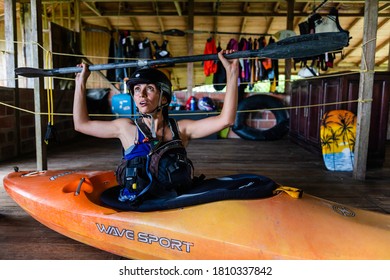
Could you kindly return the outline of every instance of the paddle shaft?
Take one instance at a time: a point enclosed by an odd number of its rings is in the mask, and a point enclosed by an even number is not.
[[[139,67],[152,66],[176,63],[182,63],[197,62],[211,60],[218,60],[218,54],[209,54],[207,55],[199,55],[176,57],[170,57],[158,59],[144,59],[122,62],[106,64],[98,64],[89,66],[90,71],[100,71],[104,70],[117,69]],[[241,51],[225,55],[226,58],[229,59],[249,57],[254,57],[259,55],[259,51],[249,50],[251,51]],[[73,73],[81,72],[83,70],[79,67],[67,67],[65,68],[49,69],[48,72],[54,75],[59,75]]]
[[[269,45],[259,50],[249,50],[239,51],[229,54],[224,55],[227,59],[248,58],[256,57],[260,58],[281,59],[299,58],[319,55],[328,52],[339,50],[348,45],[349,39],[349,34],[345,32],[327,32],[329,33],[308,34],[290,37]],[[197,62],[212,60],[218,60],[218,54],[206,54],[201,55],[196,55],[177,57],[170,57],[158,59],[150,59],[104,64],[89,65],[90,71],[97,71],[115,69],[164,65],[169,64]],[[36,77],[62,75],[72,73],[77,73],[83,70],[79,67],[69,67],[49,69],[41,69],[25,67],[15,69],[15,74],[27,77]]]

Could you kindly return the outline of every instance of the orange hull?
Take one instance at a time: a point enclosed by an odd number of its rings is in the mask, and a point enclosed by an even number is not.
[[[319,259],[390,259],[390,216],[379,213],[352,208],[305,194],[298,200],[285,193],[281,193],[270,198],[250,200],[229,200],[170,210],[150,212],[128,212],[118,211],[102,205],[99,198],[103,191],[117,184],[113,171],[82,172],[78,171],[46,171],[26,176],[27,172],[14,172],[4,178],[5,189],[16,202],[33,217],[48,227],[64,235],[84,243],[118,255],[133,259]],[[80,178],[86,178],[78,191]]]

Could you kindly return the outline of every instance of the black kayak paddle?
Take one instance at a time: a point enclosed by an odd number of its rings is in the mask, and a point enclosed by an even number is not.
[[[290,37],[268,45],[262,49],[256,50],[252,50],[238,51],[224,56],[228,59],[243,58],[251,58],[256,57],[260,58],[281,59],[300,58],[316,56],[329,52],[338,51],[348,45],[349,41],[349,32],[325,32],[327,33],[308,34]],[[206,55],[196,55],[176,57],[169,57],[158,59],[135,60],[126,62],[90,65],[89,67],[90,71],[95,71],[136,67],[156,66],[170,64],[196,62],[211,60],[218,60],[218,54],[210,54]],[[15,68],[15,74],[26,77],[38,77],[62,75],[72,73],[77,73],[83,70],[79,67],[69,67],[49,69],[43,69],[27,67]]]

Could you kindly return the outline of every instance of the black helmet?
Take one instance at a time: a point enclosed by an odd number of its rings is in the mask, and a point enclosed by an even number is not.
[[[161,90],[163,94],[167,99],[167,105],[171,102],[172,93],[171,89],[172,85],[170,81],[166,75],[162,72],[154,68],[145,67],[147,68],[142,68],[135,71],[131,76],[127,82],[127,86],[129,90],[133,93],[134,86],[138,84],[143,84],[147,83],[150,84],[154,84]]]

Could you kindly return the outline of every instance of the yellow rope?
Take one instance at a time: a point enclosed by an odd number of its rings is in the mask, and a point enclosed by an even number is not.
[[[0,104],[6,107],[13,108],[11,109],[19,110],[19,111],[28,113],[36,115],[34,114],[37,114],[33,111],[25,109],[12,105],[2,102],[0,102]]]
[[[248,113],[268,111],[286,110],[307,108],[333,105],[353,103],[363,103],[372,102],[372,99],[358,99],[354,100],[344,101],[339,102],[335,102],[316,104],[301,106],[292,106],[276,108],[268,108],[248,110],[240,110],[236,113]],[[49,113],[41,112],[36,112],[17,107],[6,103],[0,102],[0,106],[1,105],[32,114],[36,115],[63,116],[73,116],[73,113],[61,113],[47,112]],[[188,113],[176,113],[172,110],[170,114],[172,116],[181,116],[200,115],[204,115],[219,114],[219,112],[199,111],[192,111]],[[136,114],[89,114],[90,117],[107,117],[126,116],[130,117],[138,115]]]
[[[52,77],[46,77],[47,81],[47,96],[48,116],[48,121],[49,125],[54,125],[54,109],[53,92],[52,85],[53,81]],[[51,68],[52,66],[52,59],[50,51],[47,51],[46,54],[46,68]]]

